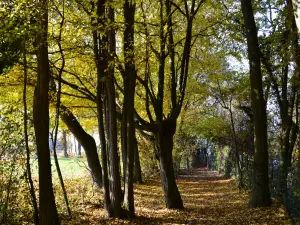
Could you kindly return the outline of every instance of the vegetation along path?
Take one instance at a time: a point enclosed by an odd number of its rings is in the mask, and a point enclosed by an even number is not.
[[[270,207],[251,209],[247,207],[249,197],[247,193],[238,189],[233,179],[225,179],[216,172],[199,169],[195,169],[183,172],[178,177],[177,181],[184,203],[185,209],[180,211],[176,210],[169,210],[165,208],[161,186],[159,179],[151,179],[142,184],[136,184],[134,190],[135,196],[136,218],[128,220],[109,220],[105,219],[104,214],[103,205],[93,201],[102,197],[101,193],[93,193],[93,197],[88,197],[79,204],[73,205],[73,217],[70,221],[66,217],[62,224],[291,224],[284,211],[284,209],[280,204],[276,202]],[[72,195],[78,195],[74,188]]]

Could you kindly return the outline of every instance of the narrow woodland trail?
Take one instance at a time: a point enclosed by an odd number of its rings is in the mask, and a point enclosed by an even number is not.
[[[184,175],[179,175],[177,181],[184,203],[185,209],[181,211],[165,209],[162,192],[159,180],[149,180],[143,184],[135,185],[135,196],[136,218],[129,220],[107,220],[103,218],[104,213],[100,206],[96,207],[92,204],[85,204],[86,209],[85,212],[78,212],[80,215],[73,217],[73,222],[69,221],[63,224],[290,224],[290,220],[286,217],[283,207],[279,204],[275,202],[271,207],[260,209],[248,209],[247,204],[249,198],[247,192],[240,192],[232,179],[224,179],[216,172],[197,169],[186,171]]]

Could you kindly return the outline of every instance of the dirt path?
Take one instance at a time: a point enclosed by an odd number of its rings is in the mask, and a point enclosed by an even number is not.
[[[184,203],[185,209],[181,211],[165,209],[162,192],[159,180],[150,180],[143,184],[135,185],[135,196],[136,218],[129,220],[105,220],[103,217],[104,213],[102,209],[90,207],[90,210],[86,210],[86,214],[81,215],[88,220],[81,220],[80,224],[237,224],[291,224],[287,218],[282,207],[278,203],[274,203],[272,207],[261,209],[247,209],[248,195],[246,192],[241,193],[235,185],[234,181],[230,179],[224,179],[216,172],[207,171],[198,169],[200,170],[190,170],[183,175],[179,175],[177,181]],[[74,224],[78,222],[74,219]]]

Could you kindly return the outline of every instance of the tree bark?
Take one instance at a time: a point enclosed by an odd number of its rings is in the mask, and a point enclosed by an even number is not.
[[[255,144],[254,165],[253,176],[252,195],[249,204],[250,207],[256,207],[269,206],[271,203],[269,188],[268,165],[268,155],[267,132],[267,125],[266,104],[263,96],[262,79],[260,57],[260,50],[257,35],[257,31],[251,1],[247,0],[241,0],[241,4],[245,27],[247,31],[246,35],[247,37],[248,55],[250,66],[251,99],[252,109],[254,122]]]
[[[108,217],[112,217],[113,215],[110,205],[111,203],[110,199],[108,173],[108,167],[107,150],[107,146],[105,136],[104,120],[103,115],[103,104],[99,101],[97,102],[98,120],[98,126],[100,139],[101,149],[101,155],[103,174],[103,188],[104,202],[104,206],[108,215]]]
[[[107,109],[106,118],[106,125],[107,133],[109,158],[110,178],[110,182],[109,186],[110,192],[110,200],[111,216],[117,218],[122,217],[121,202],[121,186],[119,166],[118,146],[117,137],[117,128],[116,105],[116,101],[114,81],[114,58],[116,41],[115,36],[115,32],[114,27],[110,26],[108,33],[108,61],[107,76],[105,77],[106,97],[106,111]],[[115,19],[114,14],[114,9],[110,7],[108,9],[108,17],[110,25],[114,24]]]
[[[124,189],[125,191],[126,175],[126,168],[127,162],[126,164],[127,158],[127,106],[128,108],[127,104],[128,100],[126,99],[128,98],[126,93],[128,93],[128,86],[126,85],[124,85],[124,91],[123,106],[122,110],[121,127],[121,141],[122,159],[123,178],[124,185]],[[122,79],[124,79],[123,83],[125,84],[126,83],[125,78]]]
[[[139,184],[143,183],[142,177],[142,173],[141,169],[139,153],[138,144],[136,137],[135,135],[134,152],[134,182],[137,183],[141,183]]]
[[[102,188],[102,169],[100,164],[99,157],[97,151],[97,147],[94,138],[84,131],[82,127],[70,110],[65,107],[66,106],[61,105],[61,110],[60,115],[62,120],[73,134],[76,138],[79,143],[83,146],[87,159],[89,168],[90,168],[93,179],[93,181],[97,184],[98,188]]]
[[[174,174],[172,153],[173,147],[173,137],[175,133],[176,129],[176,121],[167,120],[162,123],[161,131],[157,133],[156,139],[157,143],[156,144],[159,156],[160,173],[164,195],[165,202],[167,209],[182,209],[184,208],[180,193],[179,193]]]
[[[112,216],[117,218],[121,217],[121,184],[120,180],[119,161],[117,141],[117,130],[116,115],[116,111],[114,79],[110,74],[106,79],[107,100],[107,104],[106,106],[107,110],[106,119],[108,146],[109,157],[110,179],[110,183],[109,187],[110,191],[110,198],[111,204],[110,206],[112,210]]]
[[[68,157],[67,146],[67,134],[65,130],[63,130],[63,145],[64,157],[68,158],[66,157]]]
[[[108,37],[106,29],[107,18],[105,1],[98,0],[96,5],[92,6],[94,7],[96,6],[97,16],[96,18],[92,18],[92,23],[95,27],[93,31],[93,42],[94,60],[96,65],[97,71],[97,97],[96,95],[97,110],[98,128],[100,140],[101,148],[101,155],[103,174],[103,184],[104,206],[108,217],[115,217],[114,209],[111,205],[110,190],[110,183],[108,178],[109,174],[109,167],[110,163],[109,156],[109,151],[106,139],[107,135],[108,137],[108,117],[107,108],[103,109],[103,105],[107,106],[107,102],[106,77],[108,73],[108,48],[107,50],[108,42]],[[106,115],[104,122],[104,114]],[[106,129],[107,133],[105,134]]]
[[[125,60],[124,83],[124,105],[123,103],[124,110],[121,112],[124,113],[122,122],[123,132],[125,131],[125,136],[123,135],[124,142],[123,144],[125,156],[125,182],[124,205],[128,211],[130,217],[133,217],[135,213],[134,207],[133,184],[134,155],[135,143],[135,129],[133,117],[134,117],[134,105],[135,89],[136,75],[134,61],[134,22],[135,6],[131,1],[125,0],[124,7],[124,18],[125,22],[124,39],[124,56]]]
[[[79,158],[80,156],[81,158],[81,145],[79,141],[77,147],[78,154],[77,152]]]
[[[49,87],[49,81],[50,75],[48,53],[47,39],[48,23],[48,0],[43,0],[38,3],[40,16],[38,17],[39,32],[36,39],[37,43],[37,82],[34,95],[33,115],[34,127],[35,131],[39,171],[39,223],[45,225],[59,224],[58,214],[57,212],[53,190],[50,158],[49,139],[49,99],[48,95]]]
[[[156,116],[156,122],[158,126],[158,131],[154,132],[155,139],[156,151],[156,155],[158,156],[160,168],[160,172],[166,207],[170,209],[183,209],[183,203],[179,192],[177,186],[174,174],[173,161],[172,155],[173,147],[173,137],[175,133],[176,129],[176,121],[177,117],[175,112],[177,108],[174,104],[172,107],[172,110],[170,114],[173,118],[164,119],[163,116],[164,89],[165,71],[166,51],[165,50],[166,44],[164,36],[164,2],[160,0],[160,50],[158,58],[159,62],[158,75],[159,84],[158,82],[156,104],[154,108]],[[172,29],[172,23],[171,18],[172,18],[170,1],[166,1],[166,13],[168,18],[168,22],[171,27],[168,27],[169,35],[169,42],[172,41],[173,34]],[[171,68],[172,73],[171,76],[176,76],[175,71]],[[170,43],[169,43],[170,51],[175,47]],[[176,59],[171,57],[171,64]],[[176,89],[176,85],[172,84],[172,88]],[[172,100],[176,98],[173,95]],[[172,93],[174,94],[174,90]]]

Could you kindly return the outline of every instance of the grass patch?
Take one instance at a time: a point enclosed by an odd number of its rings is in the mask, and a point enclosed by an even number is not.
[[[88,170],[86,158],[71,158],[59,157],[58,160],[62,174],[64,179],[72,179],[81,178],[87,176],[89,172]],[[32,159],[31,162],[32,173],[34,177],[38,177],[38,163],[37,159]],[[55,158],[51,157],[51,164],[52,172],[54,179],[57,179],[57,173],[54,159]]]

